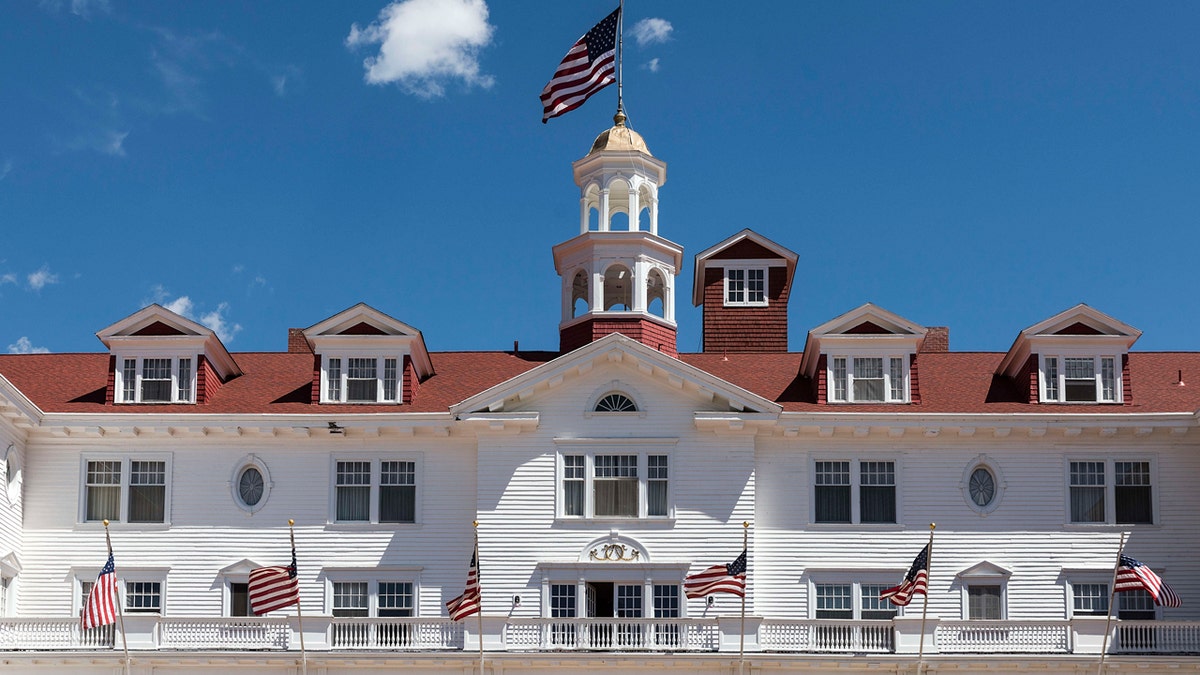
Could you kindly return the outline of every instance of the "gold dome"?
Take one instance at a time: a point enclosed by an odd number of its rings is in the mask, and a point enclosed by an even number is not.
[[[601,151],[617,151],[622,152],[635,151],[652,156],[642,136],[625,125],[626,117],[623,112],[619,111],[614,117],[614,126],[600,134],[594,142],[588,155]]]

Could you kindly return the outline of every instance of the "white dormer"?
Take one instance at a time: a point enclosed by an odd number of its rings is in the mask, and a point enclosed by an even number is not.
[[[98,332],[97,336],[113,355],[113,379],[112,402],[120,404],[136,403],[153,404],[203,402],[205,391],[232,377],[240,375],[241,371],[214,331],[156,304],[153,304]],[[208,382],[214,375],[217,382]]]
[[[825,383],[825,401],[829,403],[908,403],[912,401],[911,386],[911,372],[915,355],[927,332],[926,328],[872,304],[867,303],[809,331],[801,365],[801,373]]]
[[[364,304],[360,303],[302,331],[320,362],[319,399],[321,403],[368,404],[397,404],[412,399],[405,392],[405,374],[411,370],[417,381],[433,374],[433,367],[420,331]]]
[[[1020,332],[996,373],[1021,380],[1028,374],[1032,393],[1035,376],[1037,402],[1077,404],[1121,403],[1125,401],[1125,382],[1124,365],[1130,347],[1141,336],[1141,331],[1083,304],[1079,304]]]

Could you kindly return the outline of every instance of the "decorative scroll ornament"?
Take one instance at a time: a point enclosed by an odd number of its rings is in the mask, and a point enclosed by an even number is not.
[[[589,558],[596,561],[617,562],[622,562],[637,561],[640,555],[639,551],[628,547],[622,544],[605,544],[599,549],[592,549],[589,553]]]

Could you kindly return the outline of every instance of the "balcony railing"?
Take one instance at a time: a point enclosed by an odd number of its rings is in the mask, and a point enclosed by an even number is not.
[[[1114,652],[1130,654],[1158,654],[1195,653],[1200,650],[1200,623],[1186,623],[1150,621],[1120,621],[1116,626],[1113,648]]]
[[[716,619],[639,619],[577,618],[573,619],[512,619],[505,623],[503,641],[506,649],[512,651],[539,651],[552,650],[575,651],[657,651],[672,652],[695,651],[718,651],[720,636]]]
[[[894,651],[893,623],[887,620],[867,621],[837,620],[812,620],[774,621],[764,621],[759,632],[759,644],[762,650],[773,651],[825,652],[834,653],[889,653]]]
[[[447,619],[389,618],[332,618],[329,629],[329,645],[333,649],[388,650],[462,650],[464,645],[464,631],[462,625]]]
[[[114,646],[115,627],[111,625],[91,629],[83,630],[78,619],[0,618],[0,650],[65,650],[110,649]]]
[[[940,621],[935,632],[935,642],[937,650],[943,653],[1071,653],[1071,623],[1066,621],[1031,622],[1027,621]]]
[[[215,619],[193,618],[163,618],[159,623],[160,644],[163,648],[225,650],[287,650],[290,645],[291,629],[286,619],[247,617],[240,617],[236,619],[222,618]]]

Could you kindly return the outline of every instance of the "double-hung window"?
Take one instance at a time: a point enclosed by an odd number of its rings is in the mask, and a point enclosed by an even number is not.
[[[671,514],[670,480],[670,459],[667,454],[615,451],[565,453],[561,455],[560,474],[559,512],[562,517],[626,518],[665,518]]]
[[[1109,601],[1110,595],[1108,583],[1072,583],[1071,587],[1072,597],[1072,616],[1107,616],[1109,608]]]
[[[1041,360],[1040,392],[1042,402],[1075,403],[1118,403],[1123,401],[1117,355],[1098,356],[1042,355]]]
[[[763,306],[767,304],[766,267],[731,267],[725,269],[725,306]]]
[[[896,468],[894,460],[817,460],[814,464],[814,523],[827,523],[893,524],[897,521]]]
[[[134,357],[121,357],[115,375],[114,400],[118,403],[192,403],[195,399],[194,357],[188,356]]]
[[[1068,461],[1070,523],[1120,524],[1149,524],[1154,522],[1154,505],[1152,465],[1150,461],[1118,459],[1114,460],[1098,460]]]
[[[80,510],[80,520],[84,522],[104,521],[138,523],[167,523],[170,463],[169,458],[160,456],[149,457],[99,458],[85,458],[83,465],[83,489]]]
[[[374,458],[350,458],[334,460],[333,509],[334,522],[391,523],[415,523],[417,518],[417,461],[408,459]]]
[[[908,357],[904,355],[882,356],[846,356],[837,355],[829,357],[827,397],[829,401],[845,403],[903,403],[909,401]]]
[[[332,630],[333,646],[347,648],[358,647],[406,648],[415,646],[413,625],[405,622],[391,622],[381,621],[357,622],[352,620],[373,617],[380,619],[414,617],[415,600],[414,583],[410,580],[380,579],[371,580],[357,579],[333,580],[330,588],[331,614],[338,619],[349,619],[344,621],[335,620]]]
[[[324,356],[323,361],[322,394],[321,401],[327,403],[398,403],[402,401],[399,365],[401,361],[398,356]]]
[[[813,600],[813,617],[819,619],[889,620],[896,616],[898,608],[889,601],[880,598],[879,594],[890,585],[881,583],[851,582],[844,581],[831,583],[816,583],[812,586]]]

